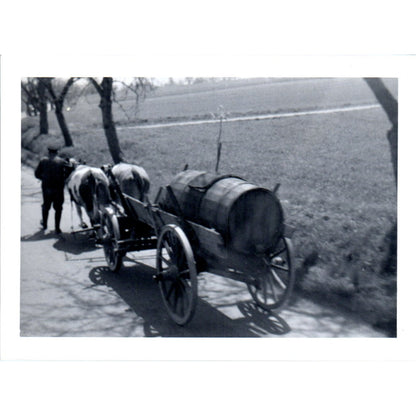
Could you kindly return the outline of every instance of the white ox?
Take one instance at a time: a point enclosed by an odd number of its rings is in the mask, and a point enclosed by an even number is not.
[[[67,181],[67,186],[71,199],[75,204],[82,228],[87,228],[82,216],[82,207],[84,208],[89,218],[92,227],[100,223],[100,208],[110,203],[109,181],[107,177],[101,169],[84,165],[78,165],[70,175]]]
[[[139,200],[144,201],[148,194],[150,187],[150,182],[149,177],[147,173],[142,167],[135,165],[122,162],[113,166],[111,170],[112,173],[118,182],[120,188],[122,192],[134,198]]]

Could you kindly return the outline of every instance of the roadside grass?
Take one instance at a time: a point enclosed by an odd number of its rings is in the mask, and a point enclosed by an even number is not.
[[[286,222],[295,228],[293,236],[296,263],[297,291],[304,295],[356,313],[364,320],[387,331],[389,335],[395,336],[396,314],[396,272],[386,273],[383,268],[390,241],[388,236],[397,218],[396,190],[386,135],[389,124],[381,108],[367,111],[282,119],[225,123],[223,127],[223,143],[220,172],[239,175],[256,184],[270,188],[280,182],[279,196],[284,209]],[[151,200],[161,185],[165,185],[188,163],[190,169],[214,171],[218,123],[150,129],[118,129],[119,140],[127,161],[143,166],[151,178]],[[61,151],[66,155],[75,157],[95,166],[111,162],[103,130],[91,130],[85,133],[73,131],[74,147]],[[58,139],[60,135],[41,136],[33,140],[27,138],[36,128],[22,128],[22,143],[37,154],[44,152],[49,141]]]

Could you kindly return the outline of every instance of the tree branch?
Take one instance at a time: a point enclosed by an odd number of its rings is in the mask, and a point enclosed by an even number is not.
[[[21,82],[21,87],[28,97],[31,95],[31,94],[24,84],[25,83]]]
[[[102,96],[104,92],[103,89],[97,82],[93,77],[89,77],[89,79],[93,85],[96,89],[100,96]]]
[[[52,82],[50,81],[53,79],[48,80],[48,82],[46,82],[42,79],[39,79],[39,83],[40,81],[46,88],[51,96],[52,99],[55,103],[57,100],[57,98],[52,86]]]
[[[121,104],[117,99],[115,94],[113,90],[113,102],[115,102],[121,109],[125,115],[126,117],[129,121],[131,120],[127,112]]]
[[[62,91],[59,98],[63,100],[68,92],[70,87],[72,86],[74,82],[78,80],[80,78],[74,77],[72,77],[68,79]]]

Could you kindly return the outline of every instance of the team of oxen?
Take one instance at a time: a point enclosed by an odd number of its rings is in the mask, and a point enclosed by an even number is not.
[[[67,188],[69,192],[72,204],[74,202],[80,221],[80,227],[87,230],[88,226],[84,221],[82,209],[84,209],[89,218],[92,229],[99,227],[100,223],[102,208],[114,202],[119,202],[117,194],[114,190],[112,181],[116,180],[121,191],[133,197],[142,201],[146,200],[150,186],[150,182],[147,173],[142,167],[124,162],[119,163],[113,166],[104,166],[101,168],[93,167],[78,163],[71,158],[70,163],[73,170],[67,180]]]

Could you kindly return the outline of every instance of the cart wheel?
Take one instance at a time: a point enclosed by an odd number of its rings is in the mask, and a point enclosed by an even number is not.
[[[188,239],[182,229],[176,225],[166,225],[162,230],[157,242],[157,252],[156,263],[158,284],[161,292],[162,298],[168,313],[173,320],[179,325],[184,325],[192,319],[195,311],[197,299],[197,274],[193,251]]]
[[[253,282],[248,284],[249,291],[255,302],[261,307],[267,310],[282,308],[287,301],[291,294],[294,286],[295,276],[293,268],[293,250],[291,241],[287,238],[281,238],[278,244],[276,252],[270,256],[264,258],[265,266],[264,273],[263,271],[253,278]]]
[[[118,221],[117,216],[114,214],[105,213],[102,217],[101,224],[101,230],[104,253],[107,264],[111,271],[116,272],[121,268],[123,255],[118,249],[118,240],[120,236]]]

